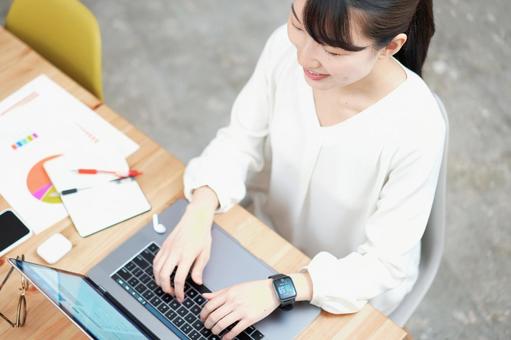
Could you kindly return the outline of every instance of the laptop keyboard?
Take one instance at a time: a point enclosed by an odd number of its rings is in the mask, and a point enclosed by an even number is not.
[[[206,304],[206,300],[201,294],[211,291],[205,286],[194,283],[190,277],[186,278],[185,289],[185,298],[182,304],[165,292],[154,282],[152,261],[159,250],[159,245],[151,243],[118,270],[111,277],[149,311],[178,336],[182,339],[219,339],[236,325],[234,323],[217,336],[204,326],[199,317],[202,307]],[[236,339],[243,340],[254,340],[261,339],[265,336],[255,327],[251,326],[237,336]],[[170,276],[173,280],[174,273]]]

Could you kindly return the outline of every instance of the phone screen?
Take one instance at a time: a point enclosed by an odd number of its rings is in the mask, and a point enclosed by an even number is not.
[[[4,211],[0,216],[0,252],[1,252],[20,239],[30,233],[30,231],[15,214],[11,211]]]

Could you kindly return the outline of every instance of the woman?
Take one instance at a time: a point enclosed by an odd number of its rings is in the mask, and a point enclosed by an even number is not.
[[[155,281],[164,290],[182,300],[184,280],[190,271],[193,280],[199,284],[211,250],[211,226],[214,214],[225,211],[248,195],[253,213],[311,258],[310,264],[297,273],[289,273],[297,292],[296,301],[308,301],[331,313],[354,313],[368,302],[388,315],[396,308],[416,281],[420,256],[420,242],[430,213],[442,157],[445,129],[441,114],[429,89],[420,77],[422,67],[434,29],[431,0],[293,0],[287,25],[276,30],[268,40],[252,76],[235,101],[229,125],[221,130],[200,156],[188,164],[184,177],[185,194],[190,203],[180,222],[164,243],[154,262]],[[270,314],[281,303],[270,279],[262,278],[205,295],[208,301],[200,314],[205,326],[217,335],[230,325],[237,323],[223,338],[231,339],[247,327]],[[176,273],[172,289],[169,276],[175,269]]]

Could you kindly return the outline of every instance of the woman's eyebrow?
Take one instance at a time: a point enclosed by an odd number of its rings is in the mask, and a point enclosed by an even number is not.
[[[301,24],[301,22],[296,13],[294,7],[293,2],[291,5],[291,9],[293,14],[297,21]]]

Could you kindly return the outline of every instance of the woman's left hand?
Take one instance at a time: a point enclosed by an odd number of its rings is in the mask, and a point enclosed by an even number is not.
[[[264,318],[278,307],[280,302],[275,294],[271,278],[266,280],[252,281],[239,284],[215,292],[202,294],[208,301],[204,306],[200,314],[200,317],[206,328],[210,329],[214,334],[218,335],[226,328],[232,324],[238,322],[235,327],[223,336],[222,339],[232,339],[248,327]]]

